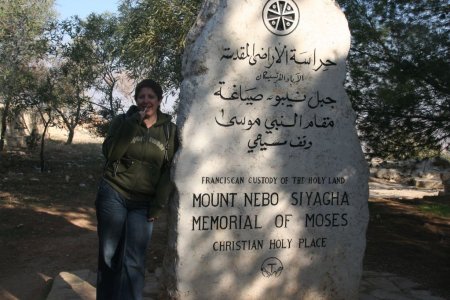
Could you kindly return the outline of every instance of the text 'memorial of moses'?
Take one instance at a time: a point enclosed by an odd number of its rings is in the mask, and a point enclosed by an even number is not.
[[[174,298],[185,299],[357,299],[365,244],[365,233],[368,220],[368,172],[354,125],[355,116],[344,88],[345,64],[350,44],[350,34],[345,16],[333,0],[269,0],[265,1],[211,0],[204,3],[199,16],[187,39],[183,65],[183,81],[180,93],[181,100],[177,119],[182,144],[173,171],[173,176],[178,193],[170,205],[169,251],[165,262],[168,288]]]

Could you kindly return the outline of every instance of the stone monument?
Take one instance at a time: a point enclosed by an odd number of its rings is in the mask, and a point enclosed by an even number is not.
[[[211,0],[205,2],[198,18],[188,37],[183,66],[184,79],[180,94],[181,99],[178,116],[181,144],[173,171],[178,194],[171,203],[169,242],[173,251],[169,253],[166,262],[168,288],[172,297],[182,299],[357,299],[365,244],[365,235],[368,218],[368,170],[354,126],[355,116],[343,86],[350,36],[346,19],[334,0]]]

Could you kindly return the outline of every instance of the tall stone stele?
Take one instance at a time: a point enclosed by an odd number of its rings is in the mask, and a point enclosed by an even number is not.
[[[357,299],[365,244],[365,235],[368,218],[368,170],[354,126],[355,116],[344,88],[346,59],[350,44],[350,36],[346,18],[333,0],[211,0],[205,2],[198,18],[188,37],[183,64],[183,76],[178,121],[181,144],[173,170],[173,177],[179,194],[171,203],[169,243],[170,247],[166,262],[167,285],[172,297],[180,299]]]

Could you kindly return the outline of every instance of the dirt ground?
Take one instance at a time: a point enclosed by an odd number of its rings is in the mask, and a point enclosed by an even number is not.
[[[446,218],[422,211],[419,206],[425,204],[443,203],[449,207],[450,199],[434,197],[416,199],[370,198],[369,203],[370,219],[367,234],[367,243],[364,261],[364,270],[390,272],[410,279],[423,285],[424,288],[432,291],[437,295],[450,299],[450,218]]]
[[[0,299],[44,299],[51,286],[52,279],[61,272],[85,269],[96,270],[97,244],[94,202],[97,183],[101,175],[103,160],[100,154],[100,145],[86,143],[66,146],[59,142],[52,142],[47,150],[48,162],[48,170],[44,173],[40,173],[37,153],[11,152],[2,154],[0,160]],[[450,219],[420,210],[420,204],[439,201],[446,205],[450,204],[450,199],[428,198],[430,200],[382,198],[370,198],[369,207],[371,215],[367,234],[367,246],[364,266],[366,270],[390,272],[410,279],[419,283],[436,294],[450,299]],[[151,247],[148,251],[148,263],[147,268],[151,272],[161,265],[166,242],[165,233],[165,216],[156,222]]]

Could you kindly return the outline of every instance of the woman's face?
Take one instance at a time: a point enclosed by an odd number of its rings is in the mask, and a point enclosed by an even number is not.
[[[145,117],[151,117],[156,116],[157,111],[159,106],[161,102],[152,88],[147,87],[143,87],[139,92],[137,96],[136,103],[140,111],[146,110]]]

